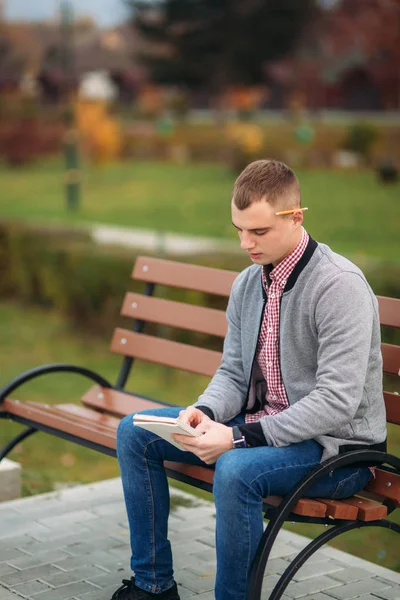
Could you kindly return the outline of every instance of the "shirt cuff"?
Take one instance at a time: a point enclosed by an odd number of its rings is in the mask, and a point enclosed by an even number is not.
[[[242,434],[245,438],[247,446],[250,447],[268,445],[261,426],[260,422],[254,422],[256,423],[239,424],[238,427]]]
[[[208,407],[199,405],[195,407],[204,413],[204,414],[214,421],[215,421],[215,417],[213,411]]]

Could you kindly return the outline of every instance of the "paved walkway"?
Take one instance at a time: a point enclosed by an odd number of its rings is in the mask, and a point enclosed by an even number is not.
[[[112,245],[137,248],[143,251],[148,251],[174,256],[193,254],[216,253],[243,254],[238,241],[179,234],[149,230],[122,227],[111,225],[93,224],[86,228],[95,242],[102,245]]]
[[[16,600],[21,597],[36,600],[109,600],[123,578],[130,578],[129,563],[129,539],[120,481],[115,479],[56,492],[0,504],[0,600]],[[310,562],[300,569],[283,597],[288,600],[300,598],[304,600],[391,600],[400,599],[400,575],[376,565],[353,557],[342,552],[326,547],[315,555]],[[175,560],[175,576],[179,586],[181,600],[212,600],[215,572],[214,529],[214,505],[173,489],[174,510],[170,518],[170,534]],[[265,599],[293,555],[306,544],[306,538],[282,530],[268,566],[263,593]]]

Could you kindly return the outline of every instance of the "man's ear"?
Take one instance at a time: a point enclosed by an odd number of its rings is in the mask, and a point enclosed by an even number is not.
[[[301,226],[303,222],[303,213],[300,211],[296,212],[295,212],[292,217],[293,223],[296,228]]]

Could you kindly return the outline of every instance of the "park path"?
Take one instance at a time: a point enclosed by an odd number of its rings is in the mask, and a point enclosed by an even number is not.
[[[129,563],[129,537],[120,478],[109,480],[0,504],[0,600],[15,600],[22,598],[33,600],[109,600],[123,578],[130,578]],[[400,574],[326,546],[299,570],[283,596],[284,600],[400,600]],[[170,535],[175,561],[175,577],[178,583],[181,600],[214,600],[215,554],[214,541],[215,509],[213,504],[172,488],[173,509],[170,519]],[[281,531],[269,562],[264,582],[263,596],[265,600],[291,558],[307,543],[308,539],[288,531]]]

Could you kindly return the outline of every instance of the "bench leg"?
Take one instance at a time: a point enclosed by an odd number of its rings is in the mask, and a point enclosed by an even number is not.
[[[283,520],[279,514],[276,518],[270,520],[267,527],[264,532],[259,544],[257,550],[253,563],[250,577],[248,593],[247,596],[248,600],[261,600],[263,577],[271,549],[280,530],[283,524]]]
[[[358,521],[354,522],[346,522],[342,525],[333,526],[330,530],[325,531],[306,546],[293,560],[284,572],[269,596],[269,600],[279,600],[295,574],[308,559],[320,548],[326,543],[342,534],[357,528],[368,527],[373,526],[387,528],[400,534],[400,525],[390,521],[384,520],[377,520],[379,521],[363,522]]]
[[[370,522],[354,521],[347,521],[342,524],[336,525],[324,532],[308,544],[296,557],[289,565],[282,575],[269,596],[269,600],[279,600],[283,594],[295,574],[308,559],[320,548],[326,543],[342,534],[357,528],[370,527],[379,527],[386,528],[400,534],[400,525],[391,521],[385,519]],[[276,538],[275,531],[272,526],[267,534],[268,526],[260,543],[254,563],[253,568],[253,577],[249,587],[248,598],[252,600],[260,600],[261,598],[263,577],[271,547]]]
[[[15,446],[38,430],[33,428],[28,428],[19,434],[4,446],[4,448],[0,450],[0,461],[7,456],[7,455]]]

